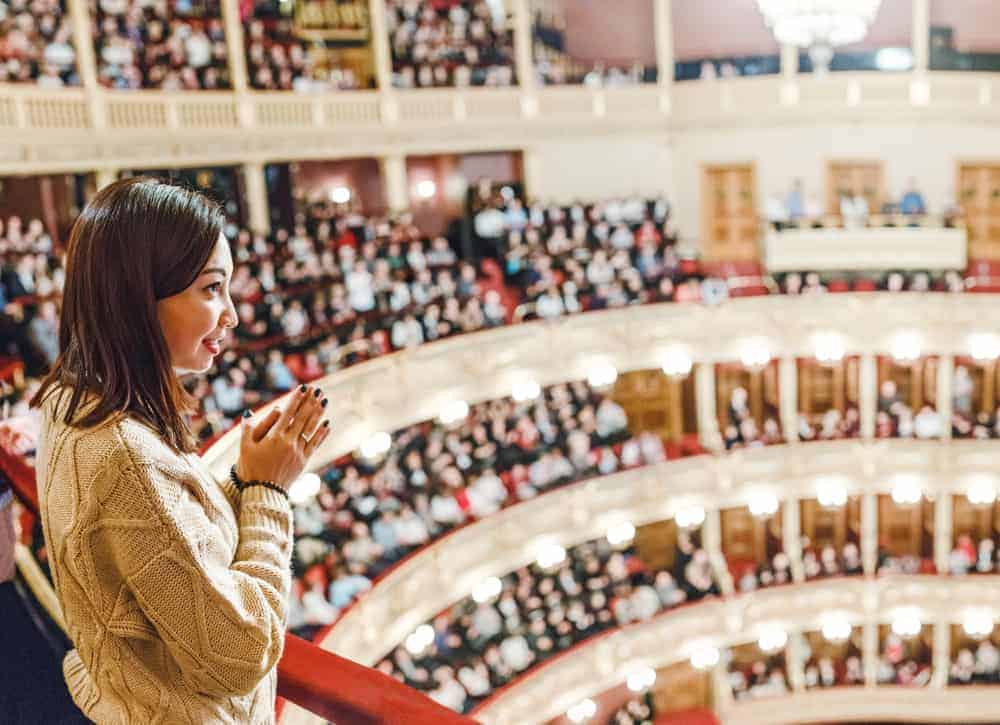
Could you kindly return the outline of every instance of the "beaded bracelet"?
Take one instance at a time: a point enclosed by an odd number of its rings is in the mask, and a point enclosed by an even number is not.
[[[254,486],[262,486],[281,493],[287,500],[290,500],[288,492],[285,489],[270,481],[260,480],[255,480],[243,481],[236,475],[236,466],[232,465],[230,472],[230,480],[241,494],[247,488]]]

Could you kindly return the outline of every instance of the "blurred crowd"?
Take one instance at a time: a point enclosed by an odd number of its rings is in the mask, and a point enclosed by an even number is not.
[[[654,725],[656,714],[652,693],[647,692],[641,695],[634,696],[619,708],[607,721],[606,725]]]
[[[492,86],[513,86],[516,82],[512,25],[503,0],[386,0],[386,21],[391,50],[394,87],[401,88]]]
[[[955,655],[949,671],[949,685],[990,684],[1000,683],[1000,649],[991,639],[987,638],[975,645],[969,644],[960,648]]]
[[[877,669],[877,682],[881,685],[891,684],[915,687],[922,687],[929,684],[932,672],[931,648],[924,642],[922,636],[905,639],[890,630],[883,639]]]
[[[295,507],[296,548],[292,567],[304,586],[297,599],[302,607],[302,625],[311,627],[331,623],[351,598],[337,595],[338,580],[346,574],[365,577],[354,581],[361,586],[416,549],[459,526],[572,481],[666,460],[663,444],[654,434],[630,435],[622,407],[580,382],[549,387],[537,399],[519,402],[507,398],[473,406],[462,420],[451,423],[425,422],[397,432],[386,456],[374,462],[354,456],[323,471],[319,496]],[[304,597],[308,589],[328,598]]]
[[[140,3],[135,0],[91,0],[91,15],[99,81],[106,87],[120,89],[156,89],[168,91],[225,90],[231,87],[227,59],[228,55],[219,0],[154,0]]]
[[[801,545],[804,574],[806,580],[837,576],[854,576],[863,574],[863,563],[861,559],[860,549],[856,543],[849,541],[845,543],[839,552],[835,546],[827,544],[821,547],[814,546],[808,537],[802,537]]]
[[[76,65],[76,53],[73,42],[71,21],[63,0],[7,0],[0,3],[0,83],[33,83],[43,88],[58,88],[64,86],[77,86],[81,84]]]
[[[478,602],[471,598],[461,601],[428,624],[433,633],[426,643],[410,639],[377,665],[380,670],[426,693],[441,704],[464,713],[518,675],[582,641],[609,628],[646,620],[680,603],[716,593],[714,586],[704,591],[675,575],[690,567],[693,557],[680,552],[673,572],[649,568],[634,549],[617,550],[603,539],[572,547],[561,562],[547,569],[533,563],[501,578],[497,596]]]
[[[730,665],[729,679],[735,701],[741,701],[773,697],[778,697],[790,693],[790,688],[787,678],[785,663],[783,654],[769,657],[762,657],[747,664],[736,667]]]
[[[260,90],[321,93],[370,87],[371,79],[358,76],[356,69],[342,60],[344,49],[317,37],[311,37],[297,29],[295,18],[279,0],[259,0],[251,6],[242,8],[243,14],[248,80],[251,87]],[[351,9],[348,26],[360,35],[369,32],[367,17]],[[347,19],[341,7],[338,30],[344,31]]]
[[[956,538],[954,546],[949,556],[949,573],[953,575],[980,574],[989,574],[1000,573],[1000,553],[997,549],[995,540],[991,537],[978,538],[978,542],[971,536],[967,534],[959,534]]]

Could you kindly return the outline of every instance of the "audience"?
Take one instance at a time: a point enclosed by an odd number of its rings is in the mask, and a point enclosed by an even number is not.
[[[685,586],[678,587],[673,578],[684,575],[680,556],[673,572],[651,570],[633,548],[617,551],[604,539],[572,547],[562,562],[547,570],[534,563],[502,577],[500,591],[494,599],[479,603],[469,597],[432,620],[433,639],[424,649],[414,651],[404,644],[377,665],[378,669],[427,694],[441,704],[465,713],[508,681],[574,645],[612,627],[646,620],[688,599]]]
[[[94,26],[94,44],[97,60],[99,81],[106,87],[118,89],[156,89],[168,91],[227,90],[231,87],[227,62],[228,55],[219,0],[211,0],[193,4],[187,0],[159,0],[143,3],[132,0],[92,0],[91,15]]]
[[[81,85],[77,68],[71,21],[63,0],[9,0],[0,3],[0,83],[32,83],[47,89]]]
[[[324,40],[308,40],[296,32],[295,19],[282,9],[283,4],[277,0],[261,0],[253,4],[252,15],[244,18],[244,37],[246,52],[248,82],[254,89],[321,93],[335,91],[374,87],[373,78],[359,77],[354,68],[342,61],[343,50]],[[368,31],[367,6],[360,12],[351,4],[338,4],[338,29],[355,31],[361,35]]]
[[[878,662],[877,681],[880,685],[892,684],[915,687],[925,687],[930,681],[932,668],[930,648],[918,637],[905,640],[891,630],[885,637]]]
[[[656,716],[656,710],[652,693],[647,692],[633,697],[629,701],[622,705],[607,721],[606,725],[654,725]]]
[[[454,86],[511,86],[515,84],[513,36],[510,20],[502,0],[386,0],[386,21],[391,47],[394,87],[401,88]]]
[[[1000,683],[1000,650],[992,640],[987,638],[977,644],[967,643],[958,650],[951,665],[949,673],[949,685],[959,685],[982,684],[994,685]]]
[[[833,545],[828,544],[818,548],[813,546],[808,537],[803,536],[801,540],[802,559],[805,579],[810,580],[827,577],[840,576],[858,576],[863,574],[863,565],[858,544],[848,541],[839,553]]]
[[[666,460],[662,441],[650,433],[630,436],[621,407],[580,382],[551,386],[536,400],[519,403],[507,398],[471,407],[466,419],[454,424],[422,423],[398,432],[387,455],[378,463],[352,457],[322,472],[321,491],[315,500],[296,506],[296,554],[293,561],[296,575],[334,581],[346,571],[372,579],[411,552],[452,529],[569,482]],[[325,609],[304,624],[327,624],[337,613]]]
[[[931,402],[924,402],[916,414],[910,406],[906,404],[898,393],[896,382],[890,379],[880,382],[875,434],[879,438],[915,438],[923,440],[941,438],[943,434],[943,425],[940,416]]]
[[[790,690],[788,683],[784,658],[782,654],[768,657],[764,656],[746,666],[731,669],[729,673],[729,679],[735,701],[741,701],[772,697],[778,697],[788,694]]]

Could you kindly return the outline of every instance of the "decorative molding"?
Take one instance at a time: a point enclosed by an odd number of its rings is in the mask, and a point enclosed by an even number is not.
[[[1000,117],[1000,74],[932,72],[918,75],[903,73],[830,73],[824,78],[771,76],[594,89],[581,87],[436,89],[357,91],[318,95],[277,92],[200,92],[44,90],[29,86],[0,85],[0,173],[86,172],[105,165],[123,168],[157,165],[178,166],[369,156],[397,153],[455,152],[509,148],[514,137],[519,147],[567,137],[602,138],[627,132],[669,135],[676,131],[814,124],[817,117],[829,122],[939,121],[990,125]],[[45,152],[55,131],[71,150],[56,160]],[[189,138],[214,147],[208,159],[184,152]],[[238,132],[243,144],[217,150],[215,143]],[[916,104],[910,88],[916,80],[926,89]],[[143,149],[152,143],[158,149],[151,158]],[[134,144],[122,144],[123,134]]]

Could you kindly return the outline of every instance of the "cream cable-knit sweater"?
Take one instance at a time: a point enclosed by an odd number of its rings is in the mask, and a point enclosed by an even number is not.
[[[73,645],[63,661],[63,672],[73,700],[95,723],[157,725],[221,723],[251,725],[273,722],[277,663],[282,655],[291,578],[292,512],[283,495],[263,487],[252,487],[240,495],[229,482],[217,482],[194,454],[178,456],[149,427],[127,417],[87,430],[65,426],[52,394],[45,403],[37,459],[37,478],[43,530],[55,586]]]

